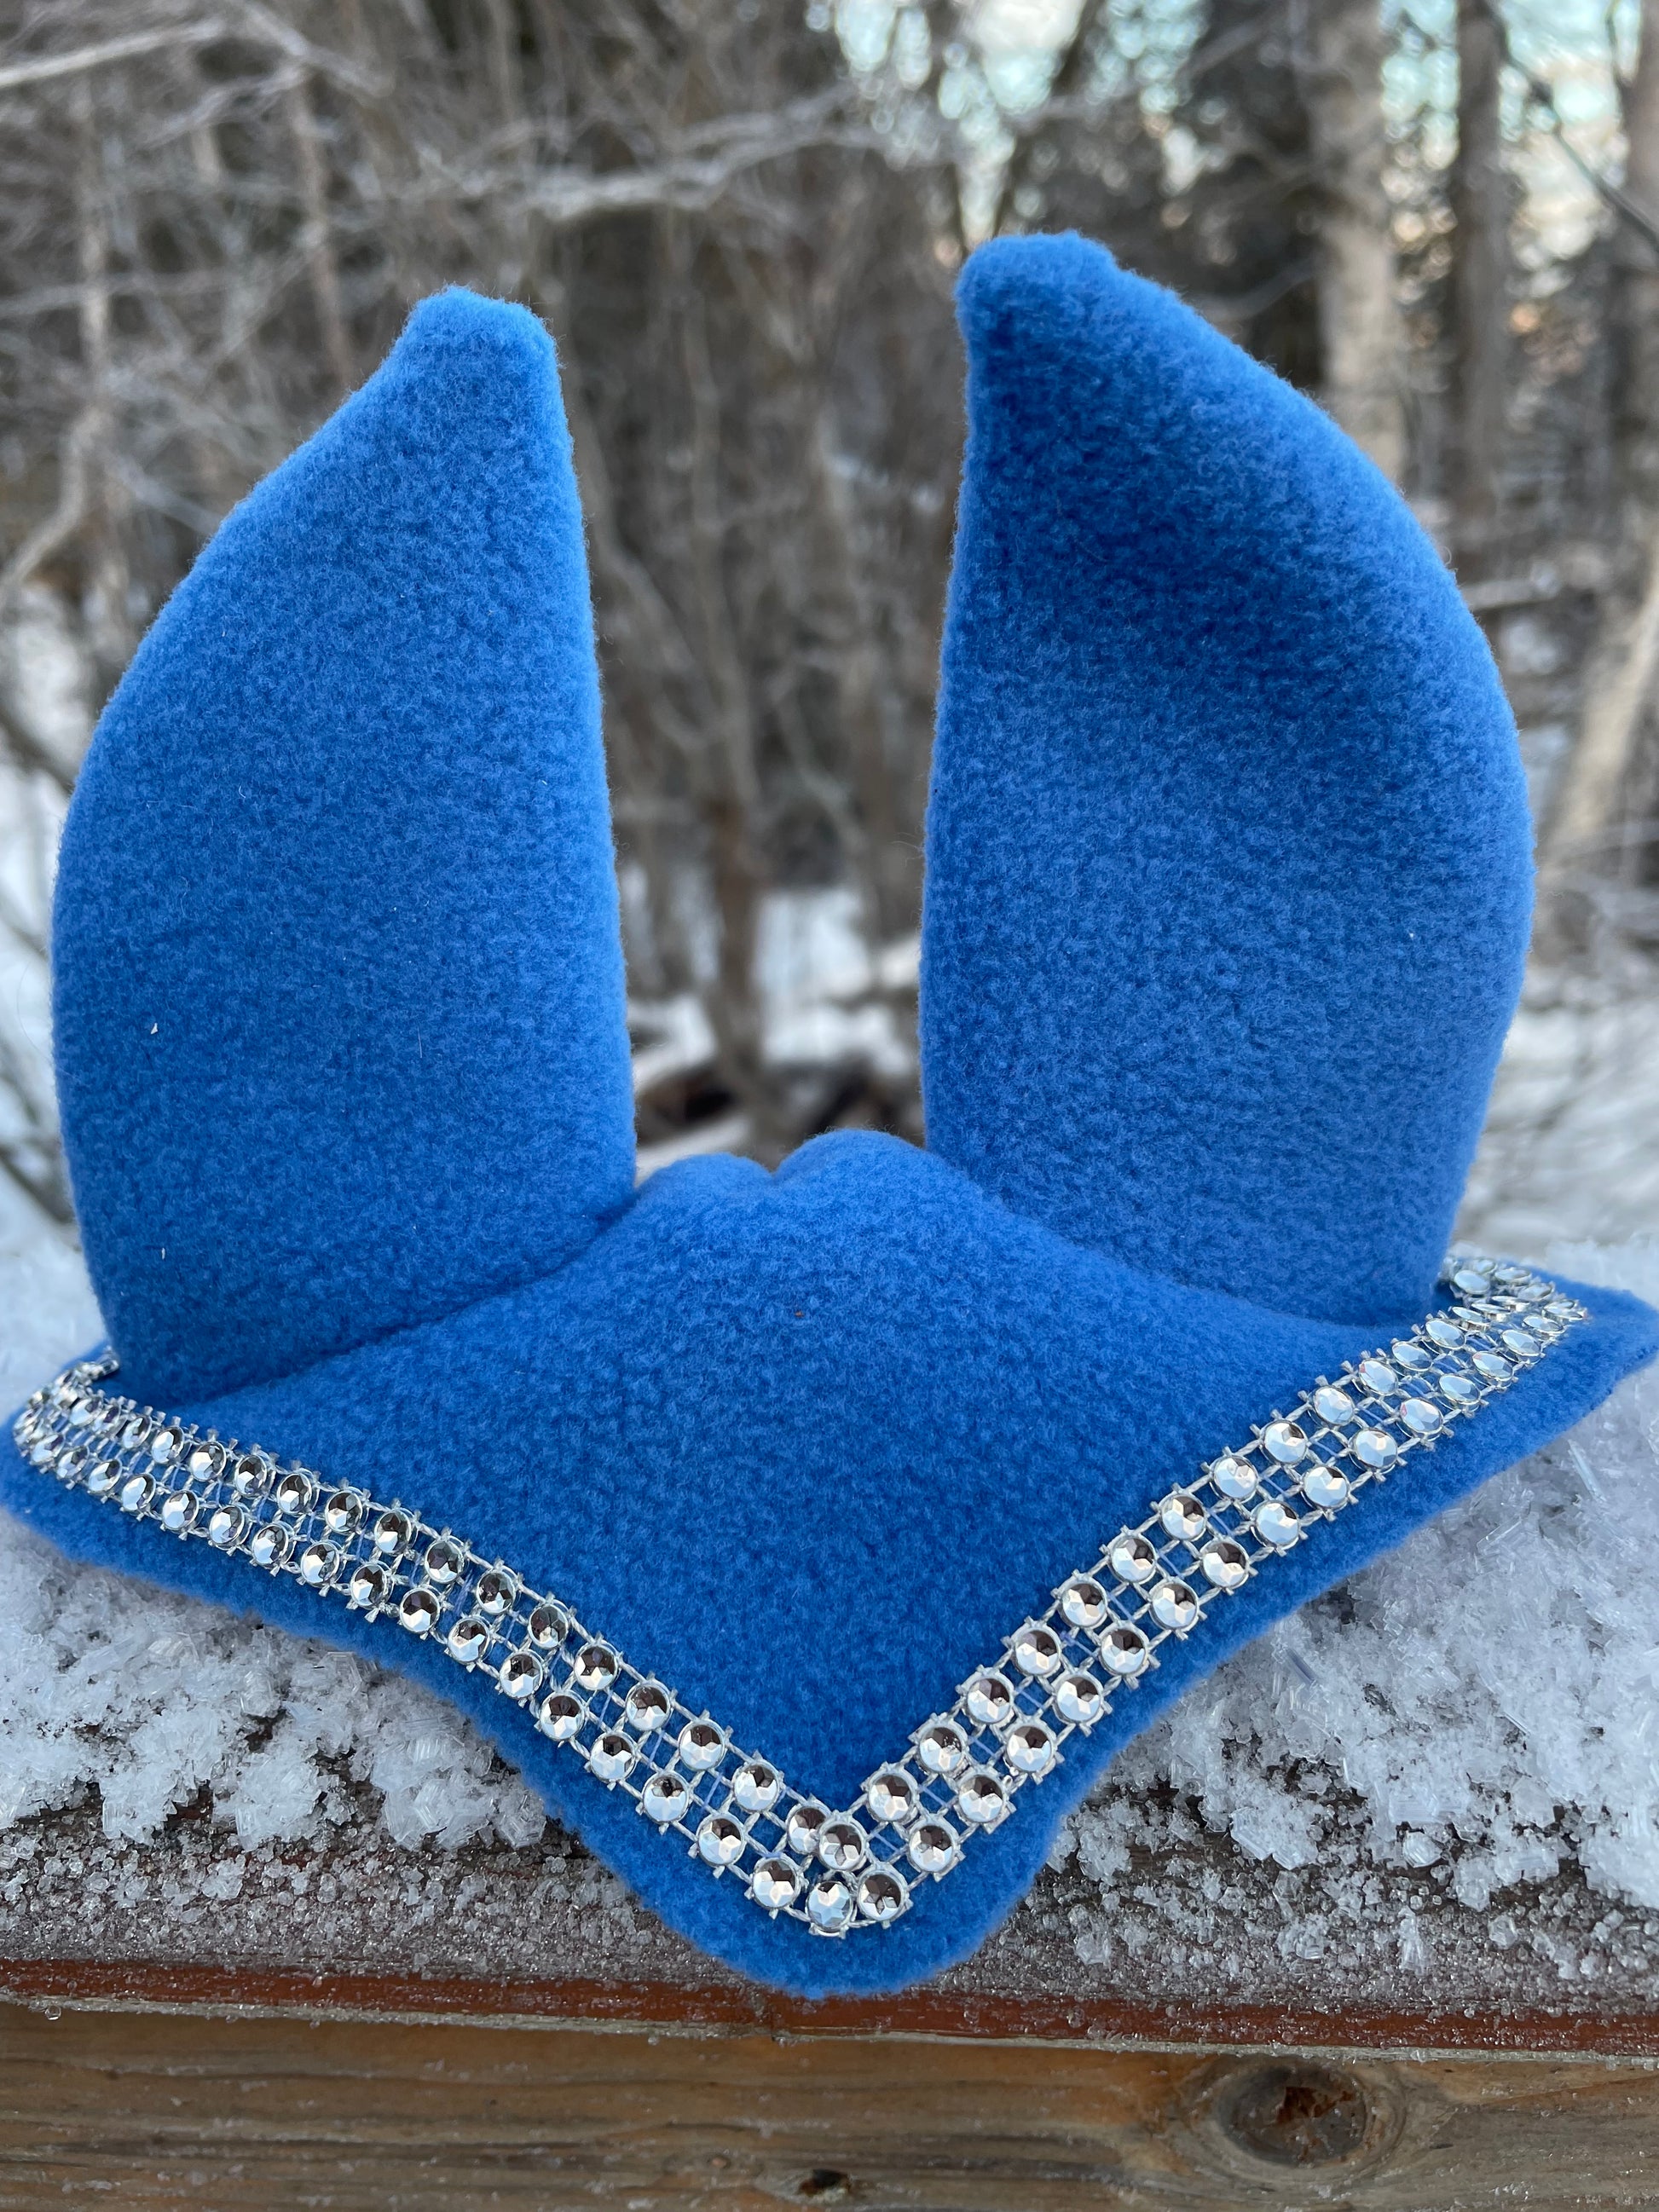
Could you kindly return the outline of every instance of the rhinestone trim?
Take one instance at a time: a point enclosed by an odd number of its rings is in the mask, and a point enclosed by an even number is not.
[[[112,1353],[74,1364],[31,1399],[13,1428],[18,1448],[36,1468],[185,1541],[203,1541],[436,1643],[459,1667],[483,1670],[534,1724],[720,1878],[732,1876],[760,1909],[831,1938],[892,1925],[908,1909],[916,1883],[947,1876],[973,1843],[1012,1815],[1018,1792],[1058,1770],[1072,1736],[1090,1732],[1157,1666],[1159,1647],[1200,1629],[1209,1613],[1400,1463],[1502,1392],[1588,1311],[1529,1269],[1506,1261],[1458,1257],[1441,1278],[1455,1301],[1404,1337],[1344,1368],[1156,1503],[1142,1523],[1114,1534],[1092,1565],[1057,1583],[1048,1610],[1017,1626],[991,1662],[966,1679],[952,1707],[922,1721],[904,1752],[874,1771],[853,1808],[837,1811],[789,1786],[781,1771],[584,1626],[569,1607],[402,1505],[182,1425],[101,1389],[118,1370]]]

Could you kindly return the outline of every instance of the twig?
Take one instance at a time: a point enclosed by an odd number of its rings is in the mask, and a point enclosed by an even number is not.
[[[228,27],[222,20],[209,18],[198,22],[118,37],[61,54],[39,57],[0,69],[0,94],[31,84],[80,75],[116,63],[170,48],[187,48],[224,38]]]

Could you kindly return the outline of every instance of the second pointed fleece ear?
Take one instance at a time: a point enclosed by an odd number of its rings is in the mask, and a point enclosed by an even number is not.
[[[452,292],[420,307],[386,366],[227,520],[149,633],[97,730],[65,832],[55,914],[56,1049],[65,1135],[89,1267],[129,1389],[163,1404],[265,1379],[547,1273],[582,1247],[632,1192],[632,1109],[617,906],[581,523],[550,342],[526,310]]]
[[[1513,725],[1487,650],[1439,558],[1395,492],[1322,413],[1159,289],[1074,236],[996,242],[969,261],[958,301],[968,349],[969,426],[927,826],[921,1021],[928,1143],[1013,1207],[1140,1267],[1310,1316],[1365,1322],[1418,1310],[1429,1300],[1519,984],[1530,914],[1530,828]]]

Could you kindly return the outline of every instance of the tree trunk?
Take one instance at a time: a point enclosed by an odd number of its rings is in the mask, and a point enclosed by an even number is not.
[[[1453,447],[1450,472],[1454,548],[1460,564],[1480,565],[1491,549],[1499,520],[1499,477],[1504,453],[1509,340],[1507,318],[1510,191],[1502,161],[1500,117],[1501,30],[1490,0],[1458,0],[1458,146],[1450,183],[1455,228],[1450,308],[1453,364]]]
[[[1615,827],[1646,721],[1659,666],[1659,254],[1634,224],[1622,221],[1617,238],[1609,331],[1614,351],[1613,411],[1615,480],[1623,492],[1614,583],[1605,601],[1589,665],[1578,735],[1552,814],[1546,846],[1547,868],[1555,877],[1602,854]],[[1621,94],[1627,153],[1624,196],[1652,218],[1659,219],[1659,0],[1643,0],[1637,68]]]
[[[1400,383],[1401,328],[1388,201],[1383,189],[1382,37],[1377,0],[1319,0],[1313,27],[1313,64],[1305,94],[1313,151],[1326,202],[1322,229],[1318,304],[1324,404],[1334,419],[1391,479],[1400,481],[1405,459],[1405,426]]]

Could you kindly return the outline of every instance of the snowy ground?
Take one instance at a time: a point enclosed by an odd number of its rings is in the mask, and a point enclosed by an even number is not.
[[[1211,1679],[1119,1762],[1108,1787],[1070,1823],[1056,1855],[1078,1958],[1103,1962],[1135,1923],[1121,1907],[1133,1867],[1181,1834],[1206,1831],[1303,1886],[1288,1939],[1315,1956],[1357,1909],[1369,1874],[1426,1870],[1505,1942],[1510,1893],[1566,1869],[1615,1905],[1659,1907],[1659,1372],[1650,1372],[1571,1437],[1498,1480],[1340,1593],[1305,1611]],[[10,1524],[0,1523],[0,1829],[94,1797],[112,1840],[154,1838],[181,1807],[208,1808],[230,1855],[328,1834],[368,1797],[396,1845],[535,1844],[545,1825],[538,1802],[459,1719],[428,1694],[337,1654],[65,1563]],[[1548,1006],[1522,1017],[1472,1194],[1467,1225],[1565,1271],[1659,1295],[1659,1242],[1564,1245],[1558,1234],[1659,1227],[1652,1009],[1567,1024]],[[99,1328],[76,1255],[11,1200],[0,1199],[0,1397],[10,1405]],[[1409,1966],[1418,1925],[1409,1912],[1390,1938]]]

